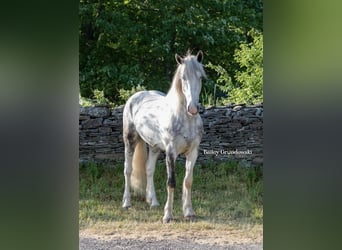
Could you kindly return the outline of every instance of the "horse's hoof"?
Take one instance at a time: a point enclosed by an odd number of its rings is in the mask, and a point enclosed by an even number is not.
[[[171,222],[172,218],[163,218],[163,224],[166,224]]]
[[[156,208],[160,206],[159,202],[152,202],[150,205],[151,208]]]
[[[132,204],[130,200],[128,200],[124,199],[122,205],[122,207],[125,209],[129,209],[127,208],[131,207]]]
[[[131,206],[123,206],[123,208],[126,212]]]
[[[184,219],[187,221],[193,221],[197,218],[196,217],[195,215],[191,215],[187,216],[184,216]]]

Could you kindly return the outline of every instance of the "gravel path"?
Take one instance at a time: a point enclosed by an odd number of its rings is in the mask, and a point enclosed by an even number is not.
[[[185,225],[171,224],[166,225],[158,223],[148,223],[144,224],[138,223],[124,227],[115,223],[101,223],[81,228],[79,232],[79,250],[95,250],[130,249],[135,250],[174,249],[205,250],[212,249],[219,250],[223,249],[234,250],[263,250],[263,229],[262,225],[223,225],[218,224],[212,225],[203,224]]]
[[[160,240],[148,239],[124,239],[113,236],[80,236],[80,250],[101,250],[124,249],[141,250],[162,249],[175,249],[204,250],[213,249],[218,250],[222,249],[235,250],[258,250],[263,249],[262,244],[230,244],[226,245],[210,244],[205,244],[197,243],[191,240],[187,239]]]

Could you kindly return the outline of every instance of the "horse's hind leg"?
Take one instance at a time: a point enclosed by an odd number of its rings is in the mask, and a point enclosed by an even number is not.
[[[130,148],[126,146],[125,147],[125,159],[124,168],[125,184],[125,188],[123,198],[123,208],[127,208],[131,206],[131,199],[130,191],[132,167],[133,150]]]
[[[136,132],[131,129],[127,129],[127,131],[124,127],[124,136],[125,152],[124,172],[125,180],[125,188],[123,198],[123,208],[127,208],[131,206],[131,199],[130,190],[131,182],[132,166],[132,162],[134,150],[134,146],[136,138]]]
[[[125,188],[123,198],[123,208],[127,208],[131,206],[131,198],[130,191],[131,179],[132,167],[132,163],[133,153],[131,148],[125,147],[125,159],[124,168],[125,184]]]
[[[153,207],[159,206],[159,203],[156,197],[154,182],[153,178],[155,169],[155,165],[160,152],[159,148],[154,148],[150,146],[149,149],[149,154],[148,159],[146,165],[147,185],[146,188],[146,201]]]
[[[187,155],[186,156],[186,171],[183,183],[183,194],[182,198],[183,202],[183,213],[185,218],[191,218],[195,216],[195,214],[192,207],[191,194],[191,190],[193,179],[193,170],[197,157],[198,153],[197,148],[193,150]]]

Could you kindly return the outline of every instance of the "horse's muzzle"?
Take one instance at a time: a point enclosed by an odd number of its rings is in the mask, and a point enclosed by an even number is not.
[[[191,103],[188,107],[188,113],[191,115],[196,115],[198,112],[198,106],[196,105],[191,105]]]

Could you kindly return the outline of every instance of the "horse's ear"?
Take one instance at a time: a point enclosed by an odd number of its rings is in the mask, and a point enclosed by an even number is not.
[[[183,58],[176,53],[175,56],[175,58],[178,64],[182,64],[184,62]]]
[[[200,51],[198,51],[197,56],[197,60],[200,64],[202,62],[203,58],[203,53],[200,49]]]

